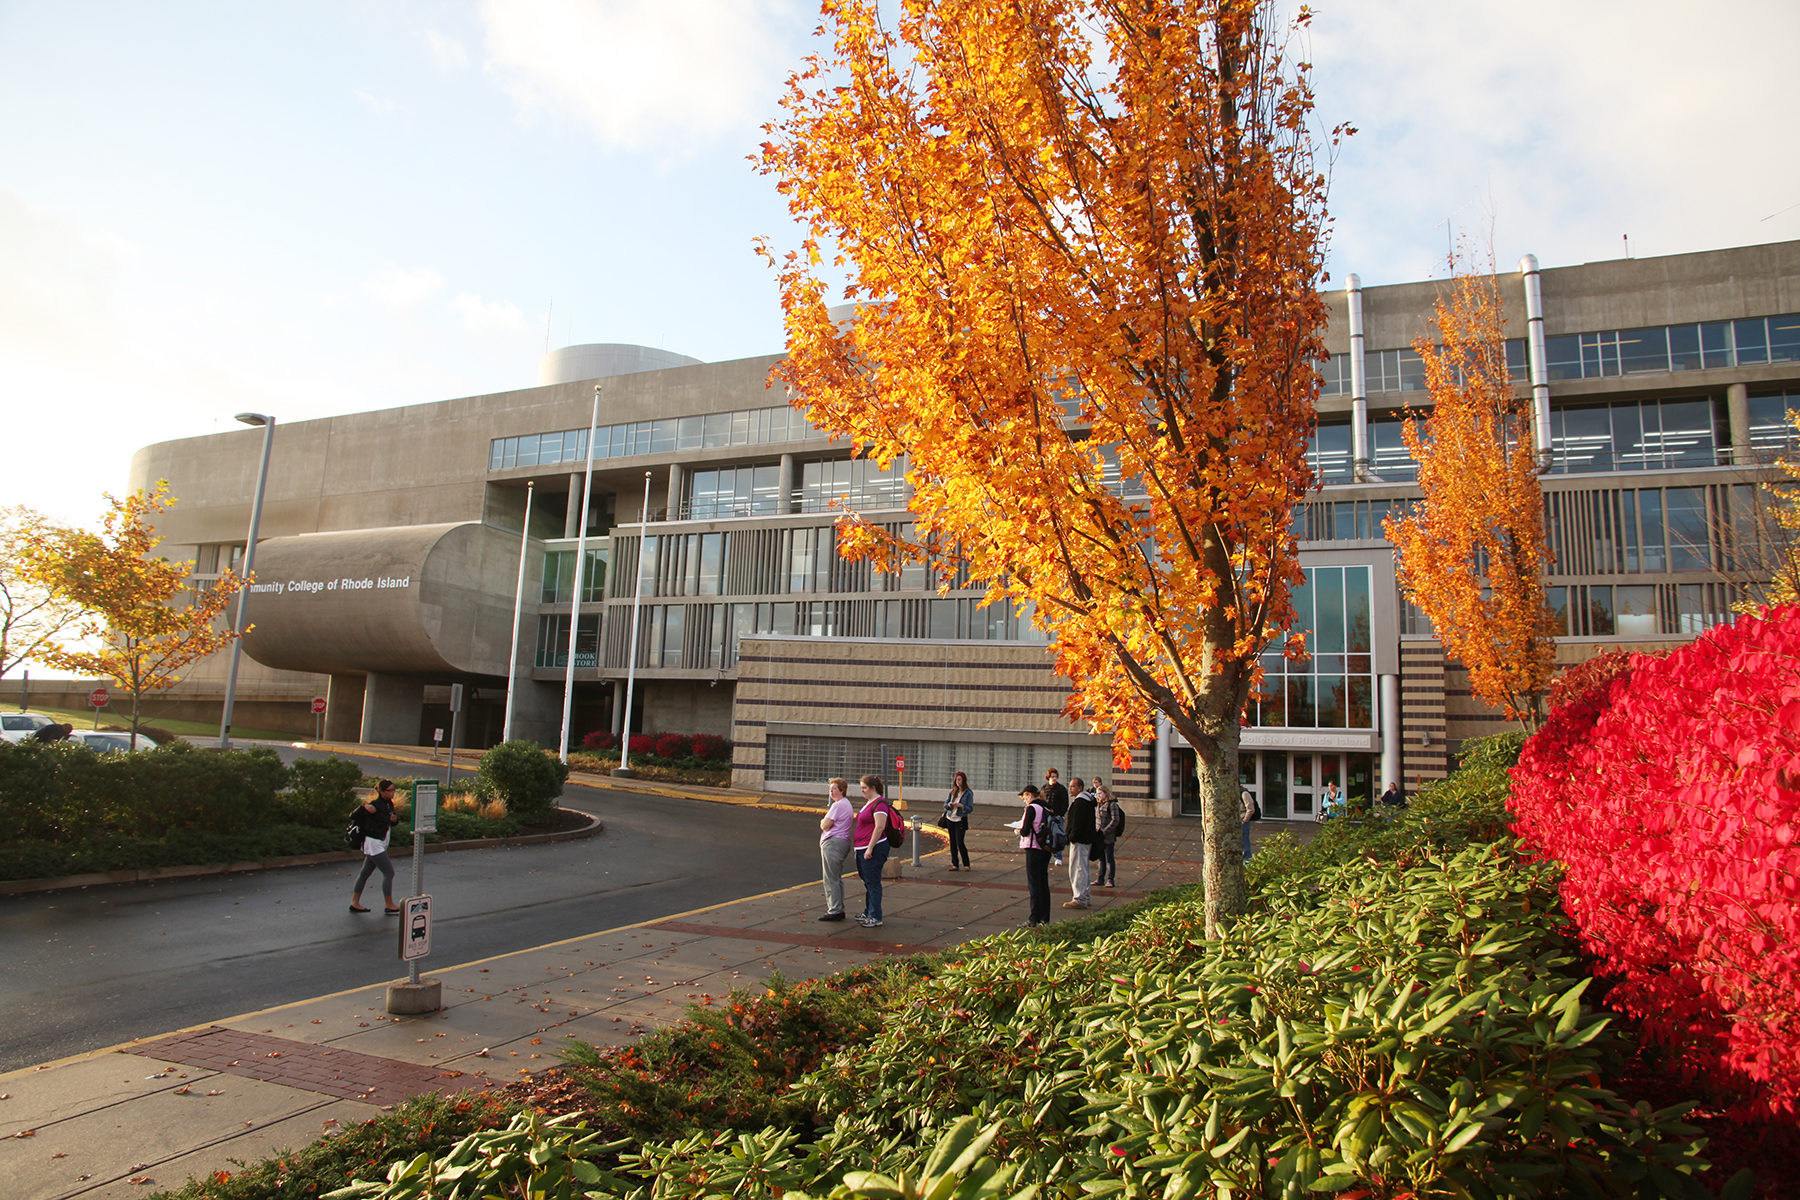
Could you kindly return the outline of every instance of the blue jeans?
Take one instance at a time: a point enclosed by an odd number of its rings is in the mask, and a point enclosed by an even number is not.
[[[855,853],[858,874],[865,888],[865,915],[874,920],[882,920],[882,871],[891,849],[884,837],[876,841],[868,851],[859,850]]]
[[[1251,823],[1246,821],[1241,824],[1242,852],[1242,859],[1248,863],[1253,854],[1251,832]]]

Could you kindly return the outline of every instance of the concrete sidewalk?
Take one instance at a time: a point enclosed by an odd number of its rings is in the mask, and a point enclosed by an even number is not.
[[[1028,900],[1015,837],[1002,825],[1014,812],[979,809],[969,837],[973,870],[952,874],[934,840],[920,868],[901,855],[903,878],[887,881],[881,930],[815,920],[824,911],[820,884],[813,883],[474,962],[426,969],[443,982],[444,1010],[423,1017],[389,1017],[382,983],[0,1075],[0,1177],[17,1200],[140,1195],[302,1145],[423,1091],[489,1088],[557,1064],[553,1053],[567,1036],[607,1047],[680,1019],[689,1003],[712,1004],[779,971],[792,981],[824,975],[885,955],[941,949],[1024,924]],[[1200,874],[1198,822],[1136,819],[1118,849],[1119,888],[1093,891],[1095,911],[1136,898],[1149,889],[1194,881]],[[1085,915],[1059,907],[1069,895],[1066,876],[1052,867],[1053,919]],[[860,909],[861,884],[846,879],[847,908]]]

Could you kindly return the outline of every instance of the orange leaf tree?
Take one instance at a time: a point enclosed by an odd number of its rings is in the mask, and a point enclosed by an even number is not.
[[[1543,697],[1554,668],[1554,619],[1546,601],[1544,579],[1550,557],[1546,546],[1544,508],[1530,427],[1530,401],[1516,392],[1506,364],[1504,312],[1495,276],[1457,271],[1448,297],[1439,297],[1433,317],[1441,342],[1422,337],[1414,345],[1423,360],[1433,407],[1428,417],[1403,424],[1402,438],[1418,462],[1422,498],[1405,517],[1388,517],[1385,532],[1396,547],[1401,585],[1430,620],[1447,653],[1469,670],[1472,693],[1533,733],[1542,721]]]
[[[121,500],[108,495],[110,510],[103,519],[103,531],[44,528],[29,539],[25,549],[25,568],[39,584],[92,615],[81,627],[79,643],[50,642],[37,657],[58,668],[109,676],[132,696],[132,744],[135,749],[143,693],[170,688],[180,680],[179,670],[229,644],[239,635],[215,623],[246,580],[228,571],[206,590],[190,591],[191,562],[177,563],[150,555],[160,541],[149,520],[175,503],[161,480],[153,490],[136,492]]]
[[[1204,812],[1207,930],[1244,906],[1236,761],[1240,724],[1262,648],[1292,622],[1289,588],[1299,577],[1290,512],[1312,481],[1303,456],[1319,382],[1325,178],[1314,161],[1306,67],[1283,54],[1285,35],[1269,3],[1225,0],[1011,0],[905,0],[891,30],[873,0],[827,0],[822,13],[835,47],[794,76],[760,159],[810,232],[780,267],[789,355],[777,370],[813,423],[851,438],[884,466],[905,453],[917,539],[901,545],[852,516],[840,527],[845,554],[923,559],[963,571],[990,603],[1030,604],[1073,690],[1064,712],[1110,734],[1122,765],[1162,712],[1197,751]],[[827,311],[820,271],[833,247],[857,313],[840,326]]]
[[[50,644],[77,626],[83,613],[77,606],[38,583],[24,568],[24,559],[31,540],[53,529],[55,524],[34,510],[22,506],[0,509],[0,676],[38,659]]]

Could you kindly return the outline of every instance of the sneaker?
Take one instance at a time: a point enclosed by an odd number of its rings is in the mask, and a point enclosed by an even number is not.
[[[822,922],[839,922],[843,921],[847,918],[843,912],[837,913],[828,913],[816,919]]]
[[[1072,899],[1063,903],[1061,907],[1068,909],[1085,909],[1090,907],[1090,902]]]
[[[865,928],[875,928],[880,927],[884,924],[881,920],[867,917],[858,918],[858,923]]]
[[[948,871],[955,872],[961,869],[957,866],[953,864],[948,867]]]

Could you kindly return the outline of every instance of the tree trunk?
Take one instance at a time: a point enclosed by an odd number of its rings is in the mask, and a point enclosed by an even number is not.
[[[1205,937],[1215,940],[1246,909],[1247,897],[1241,841],[1242,825],[1241,786],[1239,779],[1238,754],[1240,731],[1236,721],[1224,722],[1216,739],[1217,751],[1208,759],[1196,754],[1200,796],[1203,812]]]

